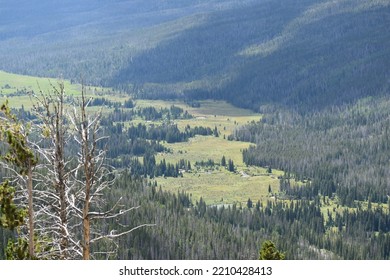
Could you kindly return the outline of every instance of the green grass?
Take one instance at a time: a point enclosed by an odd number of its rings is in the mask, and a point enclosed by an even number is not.
[[[278,190],[279,180],[273,176],[252,176],[246,177],[237,172],[235,173],[229,172],[222,168],[212,170],[191,171],[191,173],[184,173],[183,178],[157,178],[156,180],[164,189],[175,193],[179,191],[184,191],[191,194],[194,201],[199,201],[201,196],[209,205],[222,204],[246,203],[249,197],[253,201],[269,199],[268,188],[270,184],[272,190]]]
[[[184,174],[182,178],[156,178],[157,183],[165,189],[172,192],[185,191],[191,194],[194,201],[199,200],[201,196],[208,204],[221,204],[246,203],[249,197],[252,201],[271,199],[267,187],[271,186],[272,191],[278,192],[279,186],[278,176],[282,175],[283,171],[273,170],[273,174],[267,174],[265,168],[259,167],[247,167],[244,163],[242,157],[242,150],[249,147],[250,143],[225,140],[223,135],[227,136],[237,127],[248,122],[260,120],[261,116],[248,110],[237,108],[225,102],[207,100],[201,102],[201,108],[193,108],[180,101],[142,100],[136,100],[137,106],[143,107],[148,106],[153,106],[157,108],[168,108],[172,105],[179,106],[193,115],[193,119],[175,121],[181,130],[187,125],[193,126],[217,127],[220,133],[220,137],[208,136],[197,136],[181,143],[163,143],[173,152],[169,153],[161,153],[156,156],[157,163],[163,159],[171,163],[176,163],[181,159],[188,159],[192,165],[192,171]],[[227,159],[232,159],[236,167],[236,172],[229,172],[223,167],[219,165],[223,155]],[[195,161],[206,161],[211,158],[216,164],[215,168],[207,169],[202,168],[196,169]],[[138,119],[132,122],[144,122]]]
[[[184,158],[191,160],[192,162],[211,159],[215,161],[216,163],[220,163],[223,155],[228,159],[232,159],[236,165],[243,166],[241,150],[248,147],[249,143],[233,141],[229,141],[219,138],[212,136],[198,136],[191,138],[188,142],[184,142],[171,144],[163,144],[174,152],[171,154],[158,155],[157,159],[164,157],[170,162],[174,162]]]
[[[19,108],[23,105],[25,108],[29,108],[31,104],[29,93],[33,92],[38,93],[42,91],[44,94],[53,91],[53,87],[58,88],[61,82],[64,84],[65,92],[70,95],[77,96],[81,95],[82,85],[80,84],[73,84],[68,80],[48,78],[36,77],[16,74],[0,71],[0,102],[8,99],[11,107],[15,108]],[[107,98],[113,101],[121,101],[128,98],[113,91],[112,89],[92,86],[86,86],[85,88],[88,96],[99,96]]]
[[[31,91],[38,92],[41,90],[44,92],[51,89],[51,85],[58,86],[59,79],[45,78],[29,76],[22,75],[9,73],[0,70],[0,93],[5,95],[13,93],[24,90],[25,91]],[[66,89],[68,93],[73,95],[79,93],[82,87],[78,84],[71,84],[68,80],[63,80]]]

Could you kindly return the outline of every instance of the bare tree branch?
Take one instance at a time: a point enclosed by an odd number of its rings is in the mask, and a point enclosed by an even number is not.
[[[97,238],[91,240],[91,243],[93,243],[102,239],[106,238],[110,239],[117,238],[121,236],[126,235],[140,228],[145,227],[149,227],[156,226],[156,224],[144,224],[137,226],[126,231],[119,233],[115,233],[112,231],[111,230],[110,234],[97,237]]]

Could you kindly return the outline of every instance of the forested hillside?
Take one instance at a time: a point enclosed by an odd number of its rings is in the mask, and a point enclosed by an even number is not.
[[[254,0],[238,1],[211,0],[185,1],[162,1],[152,0],[148,1],[134,0],[96,1],[92,0],[82,1],[70,0],[55,2],[47,0],[36,2],[19,0],[15,1],[7,0],[2,2],[0,9],[0,58],[2,62],[0,68],[7,71],[38,76],[63,77],[79,81],[81,76],[87,81],[94,84],[106,84],[131,62],[132,58],[165,41],[174,38],[186,30],[203,22],[206,16],[215,11],[225,10],[252,2]]]
[[[312,199],[318,195],[331,197],[336,196],[340,204],[355,207],[360,203],[366,201],[390,204],[389,173],[389,131],[390,127],[389,96],[381,98],[368,98],[360,101],[353,105],[330,109],[302,116],[281,110],[266,113],[261,122],[248,125],[236,131],[232,138],[252,142],[256,145],[243,152],[244,161],[250,165],[254,164],[284,169],[289,175],[281,181],[281,190],[291,197]],[[304,187],[296,187],[296,181],[309,181],[308,185]]]
[[[286,25],[280,33],[245,50],[243,54],[251,57],[252,61],[244,65],[236,78],[219,91],[219,97],[228,99],[236,105],[248,107],[258,110],[258,105],[271,103],[297,109],[301,112],[310,111],[323,108],[329,105],[338,105],[350,102],[362,97],[387,94],[389,89],[389,72],[390,56],[389,49],[390,40],[389,23],[390,1],[339,1],[321,2],[317,4],[312,6]]]
[[[54,5],[49,0],[33,4],[27,1],[10,1],[0,9],[2,28],[0,32],[0,56],[2,69],[27,74],[57,77],[62,76],[76,80],[82,77],[89,82],[113,86],[131,91],[135,90],[147,97],[185,95],[195,99],[209,97],[229,100],[236,105],[258,110],[261,105],[272,103],[296,108],[302,112],[350,102],[358,98],[384,94],[388,88],[390,38],[389,27],[390,0],[356,0],[320,1],[316,0],[222,1],[139,1],[82,1],[68,1]]]

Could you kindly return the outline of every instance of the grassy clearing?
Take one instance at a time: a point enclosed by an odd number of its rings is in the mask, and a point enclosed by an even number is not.
[[[137,99],[135,102],[137,107],[155,107],[156,109],[165,108],[170,108],[170,106],[174,105],[180,107],[186,106],[185,105],[185,103],[179,101],[177,102],[171,101],[157,100],[153,100]]]
[[[38,92],[41,90],[44,92],[50,90],[52,85],[57,86],[59,79],[47,78],[36,77],[14,74],[0,71],[0,94],[5,95],[15,93],[19,91],[23,91],[32,92],[30,91]],[[66,89],[68,93],[73,95],[79,93],[81,89],[81,86],[77,84],[71,84],[68,80],[63,80]]]
[[[0,102],[4,101],[7,97],[12,108],[19,108],[23,105],[25,108],[29,108],[31,104],[31,101],[28,93],[34,92],[37,93],[41,91],[44,93],[51,92],[55,86],[57,89],[61,81],[64,85],[67,94],[75,96],[80,96],[82,88],[82,84],[72,84],[69,80],[65,80],[49,78],[36,77],[9,73],[0,70]],[[85,86],[87,96],[105,97],[113,101],[121,101],[129,98],[127,96],[122,96],[112,90],[113,89],[91,86]]]
[[[271,186],[271,189],[277,190],[279,183],[278,179],[272,176],[252,176],[248,177],[244,176],[237,172],[235,174],[221,168],[208,171],[202,170],[184,174],[182,178],[157,178],[157,182],[165,189],[172,192],[185,191],[191,194],[194,201],[198,200],[202,196],[208,205],[220,204],[246,203],[249,197],[253,201],[269,199],[268,187]]]
[[[250,143],[226,140],[223,135],[227,136],[237,127],[248,122],[260,120],[261,116],[245,109],[236,108],[225,102],[205,100],[201,102],[201,108],[192,108],[182,102],[151,100],[137,100],[137,106],[153,106],[157,108],[168,108],[172,105],[180,107],[192,114],[195,118],[187,120],[175,120],[180,130],[187,125],[193,126],[217,127],[220,133],[219,137],[209,136],[197,136],[184,143],[164,144],[173,152],[156,155],[157,162],[164,159],[168,162],[175,163],[182,159],[190,160],[193,170],[178,178],[157,178],[157,183],[166,190],[174,192],[185,191],[191,194],[194,200],[199,200],[201,196],[208,204],[221,204],[246,203],[249,197],[253,201],[270,199],[268,191],[269,185],[273,191],[278,191],[279,187],[278,176],[282,175],[283,171],[273,170],[273,174],[267,174],[265,168],[257,167],[247,167],[242,161],[242,150],[249,147]],[[223,167],[219,165],[223,155],[227,159],[232,159],[236,168],[236,172],[229,172]],[[213,160],[217,166],[208,169],[195,167],[195,161]]]
[[[232,159],[236,165],[242,167],[244,164],[242,160],[241,150],[249,146],[249,143],[228,141],[218,137],[208,136],[197,136],[192,138],[187,142],[168,144],[168,143],[164,145],[169,148],[174,152],[169,154],[160,155],[155,159],[159,159],[163,157],[169,162],[176,162],[183,158],[188,159],[192,162],[211,159],[220,164],[223,154],[228,159]]]

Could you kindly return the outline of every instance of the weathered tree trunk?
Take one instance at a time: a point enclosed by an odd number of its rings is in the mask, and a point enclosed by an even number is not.
[[[66,228],[67,228],[68,217],[67,216],[67,206],[65,190],[63,183],[62,184],[60,181],[58,190],[59,194],[60,202],[60,212],[61,232],[61,238],[60,242],[61,256],[62,259],[67,259],[67,250],[69,246],[68,235]]]
[[[81,137],[82,141],[81,146],[82,144],[83,163],[85,178],[85,195],[83,213],[83,237],[84,241],[83,248],[83,260],[90,260],[90,243],[91,239],[90,232],[90,218],[89,214],[90,208],[90,204],[91,190],[93,183],[93,175],[94,171],[93,160],[93,155],[90,154],[93,153],[93,148],[90,152],[89,145],[89,125],[86,113],[86,102],[85,98],[84,91],[82,91],[82,95],[81,118],[82,122],[81,124],[82,130],[81,128],[82,133]],[[97,145],[94,142],[93,145]]]
[[[27,181],[28,201],[28,205],[29,235],[29,243],[28,241],[29,249],[29,257],[30,259],[34,259],[35,254],[34,247],[34,219],[33,198],[33,191],[32,170],[32,166],[30,162],[28,166],[27,177]]]
[[[86,156],[84,166],[86,178],[85,179],[86,183],[85,188],[85,196],[83,212],[83,238],[84,242],[83,247],[83,259],[85,260],[89,260],[90,258],[90,242],[91,238],[90,233],[90,216],[89,218],[90,203],[91,181],[89,169],[90,167],[88,160],[88,156]],[[86,147],[87,152],[88,151],[88,147]]]
[[[90,239],[91,241],[90,234],[90,220],[88,215],[89,209],[89,203],[86,203],[84,208],[83,215],[83,241],[84,239],[83,246],[83,259],[85,260],[89,260],[90,258]]]
[[[58,175],[58,180],[57,191],[59,195],[60,201],[60,210],[61,236],[60,244],[61,254],[63,259],[67,259],[67,251],[69,244],[67,229],[68,218],[67,207],[68,205],[66,195],[66,182],[65,166],[64,162],[65,158],[64,151],[64,147],[65,143],[64,136],[66,132],[63,125],[64,121],[63,119],[64,115],[64,92],[63,85],[62,83],[58,96],[59,100],[55,112],[55,123],[56,121],[55,130],[55,162]]]

